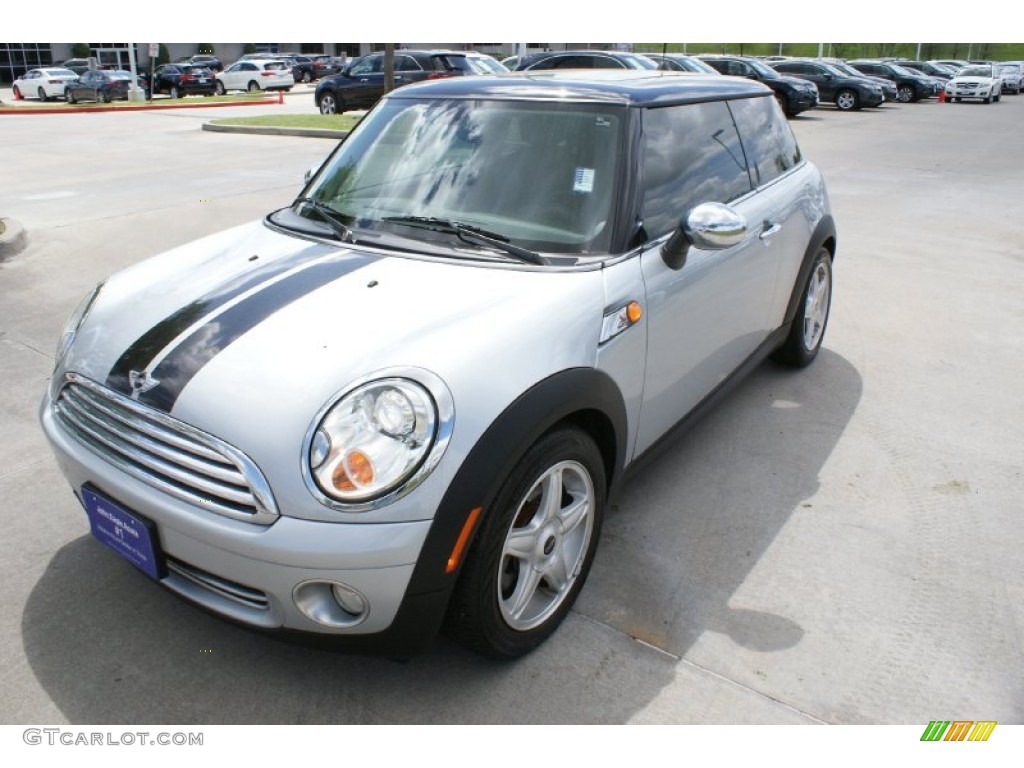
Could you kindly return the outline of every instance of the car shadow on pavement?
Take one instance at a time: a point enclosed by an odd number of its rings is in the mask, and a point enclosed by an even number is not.
[[[689,431],[671,438],[628,479],[606,518],[595,565],[575,610],[678,657],[684,657],[707,630],[729,637],[735,646],[758,652],[783,650],[799,644],[804,630],[789,618],[751,607],[730,607],[731,600],[795,512],[812,509],[811,499],[819,489],[819,475],[858,405],[863,387],[859,373],[845,358],[824,348],[812,366],[799,372],[768,361]],[[774,579],[784,587],[789,574]],[[765,597],[755,590],[753,600]]]
[[[573,614],[543,647],[515,663],[493,662],[470,653],[441,637],[428,653],[403,663],[384,658],[353,656],[280,640],[226,623],[159,589],[145,576],[86,535],[59,549],[31,592],[22,617],[23,650],[40,685],[66,718],[73,724],[396,723],[620,723],[629,721],[676,679],[678,661],[635,642],[636,637],[680,657],[705,630],[727,633],[737,644],[771,650],[798,644],[803,631],[789,619],[750,608],[729,608],[728,601],[801,501],[815,492],[819,472],[860,399],[861,378],[845,359],[824,349],[815,365],[799,375],[767,363],[686,435],[659,450],[659,455],[628,482],[608,517],[595,568]]]

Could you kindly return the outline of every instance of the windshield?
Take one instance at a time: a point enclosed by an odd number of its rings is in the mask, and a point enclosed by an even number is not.
[[[759,61],[752,59],[743,59],[755,72],[764,77],[773,78],[777,78],[781,74]]]
[[[973,66],[962,68],[957,75],[960,77],[968,76],[971,77],[993,77],[992,67],[988,66]]]
[[[631,68],[636,69],[658,70],[658,64],[654,61],[646,56],[631,54],[622,54],[622,60],[629,62]]]
[[[610,247],[616,171],[620,151],[623,108],[603,105],[472,100],[428,100],[393,98],[375,108],[342,145],[305,195],[328,207],[358,236],[360,230],[381,230],[421,238],[451,240],[451,234],[413,230],[393,220],[409,216],[443,219],[489,231],[525,248],[567,254],[607,253]],[[297,202],[296,214],[317,218]]]
[[[506,67],[491,57],[484,56],[474,57],[466,56],[467,65],[477,74],[501,73],[509,71]]]
[[[913,71],[899,65],[894,64],[890,64],[891,70],[897,74],[904,76],[919,77],[921,73]]]

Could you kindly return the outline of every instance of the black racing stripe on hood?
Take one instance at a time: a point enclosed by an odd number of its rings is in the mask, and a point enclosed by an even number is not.
[[[132,392],[129,380],[129,371],[143,371],[155,357],[180,334],[198,320],[260,284],[271,280],[286,272],[324,257],[330,250],[330,246],[312,245],[293,255],[270,262],[236,276],[218,286],[205,295],[189,303],[155,325],[130,345],[115,363],[107,377],[106,386],[128,395]]]
[[[139,396],[138,401],[169,413],[184,389],[195,375],[220,352],[246,333],[275,313],[305,295],[378,260],[375,256],[346,254],[337,258],[319,263],[288,277],[245,299],[203,325],[185,339],[151,371],[151,378],[159,384]],[[273,360],[267,360],[268,365],[273,365]]]

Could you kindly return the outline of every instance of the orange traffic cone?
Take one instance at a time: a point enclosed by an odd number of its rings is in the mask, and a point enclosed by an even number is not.
[[[946,89],[942,88],[939,93],[938,96],[938,103],[943,103],[946,101],[946,97],[945,90]]]

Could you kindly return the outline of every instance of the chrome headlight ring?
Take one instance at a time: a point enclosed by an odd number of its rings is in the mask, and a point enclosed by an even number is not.
[[[313,419],[303,441],[300,463],[306,487],[320,503],[342,512],[363,512],[383,507],[406,495],[423,482],[441,459],[453,431],[454,405],[450,391],[440,378],[424,369],[409,366],[380,370],[354,381],[330,398]]]

